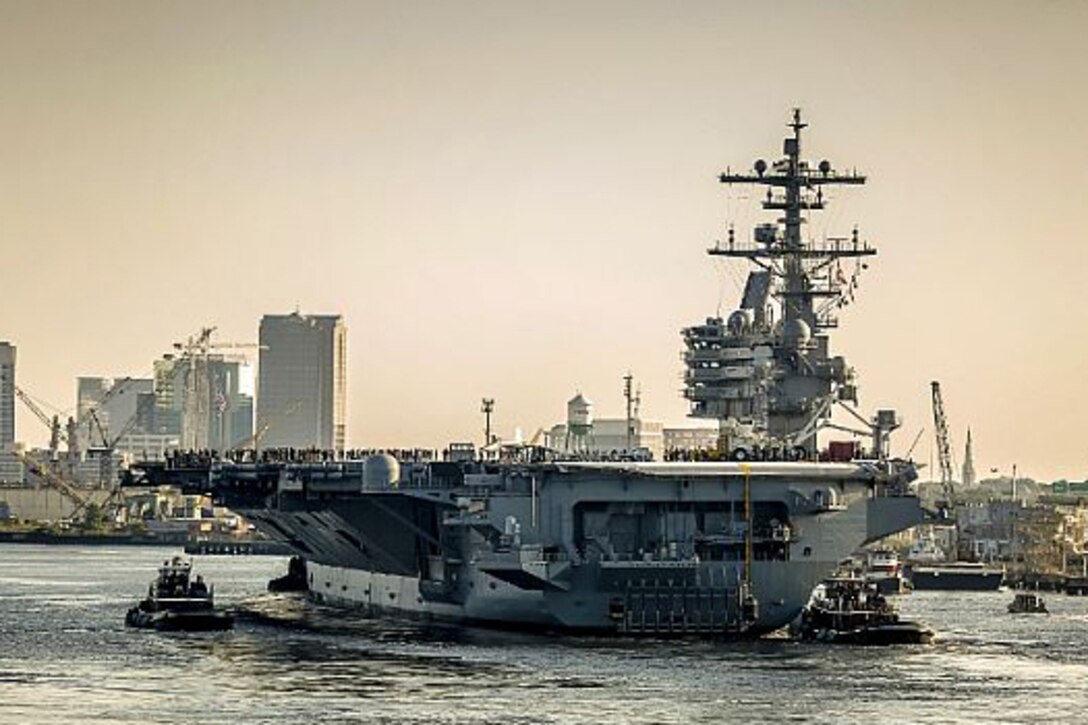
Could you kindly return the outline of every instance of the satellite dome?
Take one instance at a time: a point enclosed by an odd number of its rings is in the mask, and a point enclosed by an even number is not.
[[[811,339],[812,335],[810,326],[804,320],[798,319],[790,319],[785,322],[782,332],[785,345],[791,348],[799,348],[807,346]]]
[[[739,309],[730,314],[728,319],[727,326],[730,332],[735,335],[739,335],[749,330],[753,322],[754,317],[752,311],[747,309]]]
[[[376,490],[385,489],[395,486],[400,479],[399,463],[396,458],[391,455],[383,453],[369,456],[364,460],[363,483],[364,490]]]

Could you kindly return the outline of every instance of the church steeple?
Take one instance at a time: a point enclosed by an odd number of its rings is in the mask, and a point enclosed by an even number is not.
[[[962,468],[962,482],[965,489],[973,487],[976,482],[976,475],[973,462],[972,437],[970,428],[968,428],[966,442],[963,467]]]

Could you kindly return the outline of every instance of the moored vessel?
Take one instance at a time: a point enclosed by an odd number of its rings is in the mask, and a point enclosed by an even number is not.
[[[898,553],[890,549],[879,549],[866,552],[866,560],[864,569],[866,581],[875,586],[882,595],[897,595],[905,593],[908,589]]]
[[[962,561],[912,565],[909,569],[909,579],[914,590],[996,591],[1004,583],[1004,569],[987,565],[980,562],[963,562]]]

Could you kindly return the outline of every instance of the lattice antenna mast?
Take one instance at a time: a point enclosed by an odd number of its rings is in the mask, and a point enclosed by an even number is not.
[[[857,269],[848,281],[838,261],[844,258],[858,258],[877,254],[876,250],[859,241],[856,227],[850,238],[830,238],[821,244],[803,239],[804,212],[826,208],[822,188],[829,185],[862,185],[866,177],[855,172],[837,173],[826,159],[813,169],[801,156],[801,132],[808,125],[802,121],[800,109],[794,109],[792,122],[788,124],[794,135],[784,140],[784,157],[770,166],[761,158],[753,164],[754,173],[734,173],[729,169],[718,178],[725,184],[756,184],[768,187],[762,206],[764,210],[781,212],[775,223],[756,226],[754,244],[737,244],[731,234],[727,248],[717,246],[707,251],[712,255],[745,258],[769,272],[776,280],[774,295],[782,305],[782,320],[802,319],[813,331],[837,326],[837,320],[831,312],[833,307],[841,307],[852,299],[852,291],[857,285]],[[755,310],[757,324],[766,323],[766,310]],[[824,302],[817,307],[818,298]]]
[[[481,404],[481,411],[485,417],[485,431],[484,447],[488,446],[492,444],[491,419],[495,404],[494,398],[483,398]]]
[[[626,404],[626,451],[632,450],[632,443],[634,432],[634,422],[633,409],[636,404],[632,385],[633,381],[633,375],[628,371],[624,378],[624,386],[623,391]]]

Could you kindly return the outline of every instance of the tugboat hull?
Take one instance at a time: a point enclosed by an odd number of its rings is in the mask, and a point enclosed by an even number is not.
[[[133,607],[126,616],[126,625],[137,628],[148,629],[159,631],[223,631],[233,627],[233,616],[224,612],[172,612],[168,611],[150,612],[142,611],[137,607]]]
[[[915,622],[897,622],[864,626],[856,629],[843,631],[835,630],[821,630],[811,638],[817,641],[839,644],[848,644],[866,646],[877,646],[923,644],[930,644],[935,636],[933,630]]]

